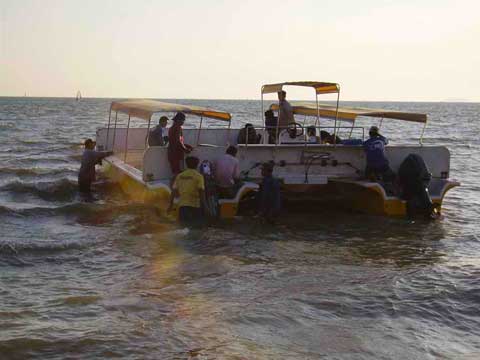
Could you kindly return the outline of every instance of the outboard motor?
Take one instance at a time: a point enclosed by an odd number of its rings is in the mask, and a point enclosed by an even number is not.
[[[417,154],[409,154],[400,165],[398,173],[398,180],[402,189],[401,198],[407,201],[407,215],[409,218],[413,218],[419,215],[430,218],[436,215],[436,209],[429,194],[428,187],[432,176],[422,157]]]

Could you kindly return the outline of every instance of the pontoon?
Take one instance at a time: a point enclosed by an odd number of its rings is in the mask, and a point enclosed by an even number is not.
[[[112,102],[107,127],[97,130],[97,148],[115,152],[104,161],[104,170],[108,177],[119,183],[124,191],[137,201],[150,201],[163,210],[167,209],[170,192],[171,173],[167,159],[167,147],[157,146],[148,147],[148,136],[153,114],[183,111],[187,116],[186,124],[194,127],[184,129],[185,142],[195,146],[192,154],[202,160],[214,161],[223,154],[229,145],[236,145],[241,169],[245,177],[243,185],[233,199],[218,199],[220,217],[229,218],[238,214],[242,203],[250,193],[257,191],[261,181],[260,162],[275,162],[274,175],[282,180],[282,194],[287,208],[296,203],[324,203],[330,206],[372,214],[394,216],[406,216],[406,202],[388,191],[382,183],[369,181],[364,178],[365,158],[363,147],[354,145],[313,143],[307,141],[301,131],[294,143],[285,144],[269,139],[269,130],[264,126],[255,126],[256,132],[262,136],[259,143],[237,144],[237,138],[241,128],[231,128],[231,113],[201,107],[168,103],[151,100],[128,100]],[[426,114],[377,109],[339,107],[340,85],[333,83],[307,81],[263,85],[261,91],[262,114],[265,109],[263,95],[278,92],[286,86],[300,86],[314,88],[316,103],[294,103],[293,110],[297,120],[294,128],[301,129],[307,125],[307,119],[313,119],[311,125],[318,131],[327,129],[336,135],[341,132],[349,137],[354,133],[364,141],[365,133],[364,128],[355,126],[357,116],[379,118],[381,123],[387,118],[424,124],[418,145],[388,145],[386,149],[391,168],[396,171],[404,159],[411,153],[418,154],[423,158],[432,174],[429,190],[432,200],[440,211],[446,191],[460,183],[450,179],[450,154],[447,148],[442,146],[423,146],[422,140],[427,121]],[[336,105],[318,103],[318,94],[337,94]],[[147,123],[145,127],[130,127],[133,117]],[[119,127],[119,115],[127,121],[126,127]],[[269,109],[278,112],[278,104],[272,104]],[[303,124],[297,119],[303,115]],[[222,125],[213,127],[213,121]],[[327,121],[334,122],[329,126],[325,125]],[[349,125],[341,126],[345,121]],[[208,121],[209,127],[203,126]]]

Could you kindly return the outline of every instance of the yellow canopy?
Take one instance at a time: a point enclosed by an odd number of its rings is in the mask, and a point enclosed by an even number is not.
[[[271,93],[275,93],[281,91],[285,85],[312,87],[316,90],[316,94],[320,94],[337,93],[341,90],[339,84],[333,83],[324,82],[308,81],[298,81],[296,82],[287,82],[272,84],[262,85],[262,94]]]
[[[386,118],[402,120],[423,123],[427,123],[427,115],[422,113],[402,112],[390,110],[378,109],[373,109],[358,107],[338,107],[338,119],[354,122],[357,116],[362,116],[382,118]],[[315,104],[307,103],[294,103],[292,106],[294,114],[313,116],[317,116],[317,108]],[[320,117],[330,118],[335,119],[336,110],[336,106],[327,104],[319,104],[319,113]],[[274,111],[278,111],[278,104],[271,104],[270,109]]]
[[[231,121],[231,114],[226,112],[219,111],[198,106],[184,105],[173,103],[169,103],[152,100],[125,100],[123,101],[114,101],[111,105],[111,110],[114,111],[124,113],[134,117],[142,118],[148,121],[154,113],[161,112],[182,112],[187,114],[191,114],[219,120],[227,121]]]

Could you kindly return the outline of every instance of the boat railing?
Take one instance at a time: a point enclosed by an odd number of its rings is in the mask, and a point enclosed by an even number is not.
[[[298,126],[296,127],[292,125],[283,127],[270,126],[252,126],[256,140],[258,135],[257,130],[262,133],[259,142],[251,142],[249,138],[248,131],[245,137],[245,142],[239,143],[237,145],[245,145],[245,147],[256,145],[271,145],[276,147],[281,146],[302,145],[306,146],[311,145],[330,145],[334,146],[339,145],[345,145],[338,141],[339,137],[338,138],[339,130],[344,129],[349,131],[348,140],[352,140],[352,132],[358,130],[361,132],[361,138],[362,144],[365,140],[365,128],[360,126],[312,126]],[[281,142],[280,135],[284,130],[293,129],[297,129],[299,128],[303,129],[303,132],[297,137],[303,137],[304,140],[296,140],[291,142],[283,143]],[[317,137],[317,141],[313,142],[308,141],[306,130],[315,128],[315,136]],[[327,131],[332,141],[322,141],[321,136],[320,138],[321,131]],[[270,138],[276,139],[274,142],[270,142]],[[328,130],[334,130],[331,132]]]

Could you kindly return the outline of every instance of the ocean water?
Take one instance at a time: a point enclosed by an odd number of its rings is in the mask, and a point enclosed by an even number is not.
[[[286,214],[278,226],[264,226],[254,219],[240,218],[200,232],[179,228],[147,206],[131,204],[114,185],[100,187],[93,202],[87,202],[77,195],[76,180],[82,141],[107,122],[110,99],[0,98],[0,359],[86,359],[105,358],[156,359],[480,359],[480,280],[479,197],[480,103],[351,103],[347,104],[426,112],[430,115],[424,144],[446,145],[451,151],[451,177],[460,180],[463,185],[450,191],[444,203],[443,219],[433,222],[415,222],[356,214],[332,213],[323,208],[301,214]],[[209,106],[233,112],[236,126],[246,122],[259,123],[261,108],[259,101],[181,100],[185,103]],[[415,143],[422,129],[418,124],[384,121],[383,132],[394,143]],[[362,119],[359,124],[372,124]]]

